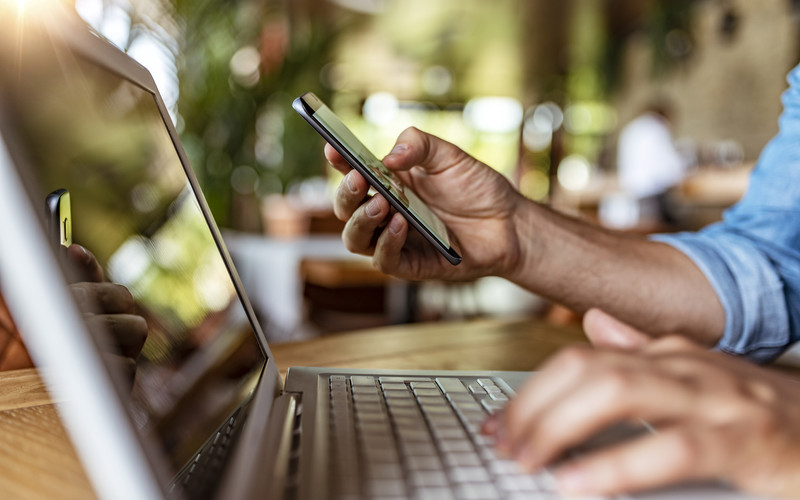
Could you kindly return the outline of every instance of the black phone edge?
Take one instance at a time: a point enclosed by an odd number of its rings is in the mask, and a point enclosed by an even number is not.
[[[459,265],[463,258],[451,247],[445,247],[417,218],[413,213],[408,210],[388,192],[381,183],[370,174],[367,168],[360,163],[353,155],[321,125],[313,117],[314,109],[307,105],[304,99],[308,94],[321,103],[321,101],[312,93],[306,93],[294,100],[292,106],[334,149],[354,168],[365,177],[373,188],[377,190],[392,206],[406,218],[417,231],[421,234],[454,266]]]
[[[56,249],[62,246],[61,241],[61,230],[60,209],[61,197],[69,191],[65,189],[58,189],[46,195],[45,202],[45,207],[47,219],[47,228],[49,239]]]

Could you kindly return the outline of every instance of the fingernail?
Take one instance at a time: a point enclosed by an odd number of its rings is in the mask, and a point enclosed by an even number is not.
[[[390,222],[388,228],[391,233],[396,235],[396,234],[400,233],[402,224],[402,221],[400,217],[393,217]]]
[[[92,261],[92,256],[86,248],[82,246],[78,245],[78,249],[80,252],[80,258],[82,263],[86,265],[90,264]]]
[[[394,147],[389,154],[389,156],[394,155],[402,154],[408,150],[408,146],[405,144],[401,144],[394,145]]]
[[[345,177],[346,184],[349,190],[355,194],[356,190],[355,182],[352,175],[348,173]]]
[[[379,214],[380,208],[378,205],[378,198],[374,198],[368,202],[365,209],[366,213],[369,217],[374,217]]]

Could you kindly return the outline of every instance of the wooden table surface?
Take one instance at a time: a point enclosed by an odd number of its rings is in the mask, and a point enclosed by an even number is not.
[[[483,320],[468,322],[408,325],[332,335],[308,341],[270,346],[282,375],[289,366],[319,366],[388,369],[474,370],[533,370],[545,358],[564,345],[587,342],[578,327],[555,327],[530,319],[514,320]],[[0,373],[0,499],[81,499],[94,498],[91,487],[65,432],[60,423],[57,412],[35,370],[31,369]]]

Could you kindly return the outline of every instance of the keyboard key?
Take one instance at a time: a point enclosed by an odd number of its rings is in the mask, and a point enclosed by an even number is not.
[[[403,479],[403,471],[399,464],[367,464],[366,468],[368,477],[375,479]]]
[[[470,452],[466,453],[447,453],[443,454],[443,462],[451,468],[460,467],[483,467],[483,464],[480,458],[476,453]]]
[[[454,467],[449,470],[451,480],[457,483],[480,483],[489,481],[490,477],[486,470],[482,467]]]
[[[364,394],[355,393],[353,396],[353,400],[357,403],[372,403],[380,405],[382,401],[380,397],[377,393],[373,394]]]
[[[417,398],[420,406],[424,409],[432,407],[438,407],[450,409],[450,405],[448,403],[445,399],[441,397],[422,396]]]
[[[500,489],[507,491],[535,491],[539,490],[538,486],[533,478],[527,475],[506,475],[498,478],[497,484]]]
[[[401,451],[404,456],[409,457],[432,457],[436,455],[436,449],[431,441],[424,442],[424,441],[415,442],[409,441],[401,441]],[[440,459],[436,458],[437,462]]]
[[[438,427],[432,430],[437,439],[442,440],[467,440],[468,438],[466,432],[462,428],[458,427]]]
[[[375,386],[375,381],[374,377],[370,376],[351,376],[351,385],[355,387],[356,386]]]
[[[436,384],[432,382],[412,382],[410,385],[412,389],[417,390],[417,389],[434,390],[439,394],[438,388]]]
[[[513,475],[522,474],[523,472],[522,468],[516,461],[512,460],[492,459],[488,461],[488,467],[492,474],[498,476]],[[496,456],[493,453],[492,456]]]
[[[475,402],[474,396],[469,393],[451,392],[446,394],[447,399],[455,404],[458,403],[462,403]]]
[[[464,421],[468,423],[475,424],[479,426],[486,420],[487,416],[487,412],[481,406],[481,409],[474,411],[463,411],[458,413]]]
[[[509,399],[505,394],[501,393],[496,393],[494,392],[489,394],[491,399],[492,399],[496,401],[508,401]]]
[[[412,396],[410,392],[404,394],[397,391],[389,391],[388,393],[384,393],[384,397],[386,398],[386,404],[390,406],[394,405],[401,406],[410,406],[417,407],[417,403]]]
[[[505,406],[505,402],[498,401],[494,401],[489,399],[484,399],[481,403],[487,411],[491,414],[493,414],[500,410]]]
[[[451,427],[461,427],[461,424],[459,420],[456,415],[451,412],[447,413],[436,413],[426,412],[430,426],[434,428]]]
[[[405,384],[401,383],[382,383],[381,386],[384,391],[388,391],[395,390],[408,392],[408,388]]]
[[[352,386],[352,391],[353,395],[366,394],[378,396],[379,392],[378,387],[373,386],[362,385],[364,386]]]
[[[389,496],[397,497],[401,497],[406,494],[406,490],[404,481],[395,479],[377,479],[368,481],[367,488],[368,493],[372,496],[381,498]]]
[[[455,408],[461,412],[483,412],[481,405],[473,400],[466,402],[454,402]]]
[[[447,475],[442,471],[436,471],[426,470],[424,471],[416,471],[411,473],[410,478],[410,483],[417,487],[445,487],[449,486]]]
[[[474,447],[470,442],[466,441],[444,441],[439,443],[439,447],[442,452],[470,452],[474,451]]]
[[[391,436],[392,434],[391,428],[388,422],[372,421],[359,421],[357,425],[358,430],[365,436]]]
[[[417,489],[414,496],[415,500],[455,500],[453,494],[449,488],[435,487],[431,488],[427,487]]]
[[[403,430],[398,433],[398,440],[402,442],[408,442],[406,443],[417,442],[430,443],[432,440],[430,433],[426,429],[422,428],[417,429]]]
[[[479,483],[475,484],[463,484],[458,486],[457,493],[458,497],[465,500],[491,500],[499,498],[498,491],[489,483]]]
[[[409,471],[430,470],[440,470],[443,468],[440,459],[435,455],[427,455],[423,456],[408,456],[406,459],[406,466]]]
[[[397,426],[398,433],[403,434],[409,431],[416,430],[422,430],[428,435],[427,427],[424,420],[419,416],[410,416],[395,416],[394,421],[396,428]]]
[[[397,453],[393,447],[389,449],[377,448],[363,448],[364,457],[366,461],[374,463],[387,464],[395,464],[399,463],[399,458]]]
[[[422,407],[422,409],[425,414],[430,416],[435,415],[439,415],[450,416],[454,415],[452,409],[447,405],[443,405],[427,404]]]
[[[477,381],[479,385],[485,388],[489,387],[493,387],[497,385],[495,383],[492,379],[484,378],[482,379],[478,379]]]
[[[467,393],[467,389],[464,385],[459,379],[453,378],[437,378],[436,381],[443,392],[448,393]]]
[[[405,378],[401,377],[391,376],[382,376],[378,378],[381,383],[404,383],[405,379]]]
[[[468,387],[473,394],[480,395],[486,394],[486,392],[481,385],[472,384]]]
[[[389,436],[362,435],[360,443],[362,450],[373,449],[394,450],[395,446],[393,438]]]
[[[436,397],[443,401],[445,400],[441,397],[442,393],[438,389],[432,388],[426,389],[414,389],[414,392],[417,397]]]
[[[494,446],[496,440],[491,436],[486,435],[482,434],[477,434],[479,435],[473,436],[473,439],[476,444],[480,446]]]

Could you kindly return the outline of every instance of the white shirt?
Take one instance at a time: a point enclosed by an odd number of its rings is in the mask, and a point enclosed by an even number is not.
[[[639,199],[655,196],[662,193],[683,179],[685,172],[685,164],[673,144],[670,130],[665,119],[654,113],[647,113],[635,119],[625,126],[619,137],[618,150],[618,172],[620,187],[626,192]]]

